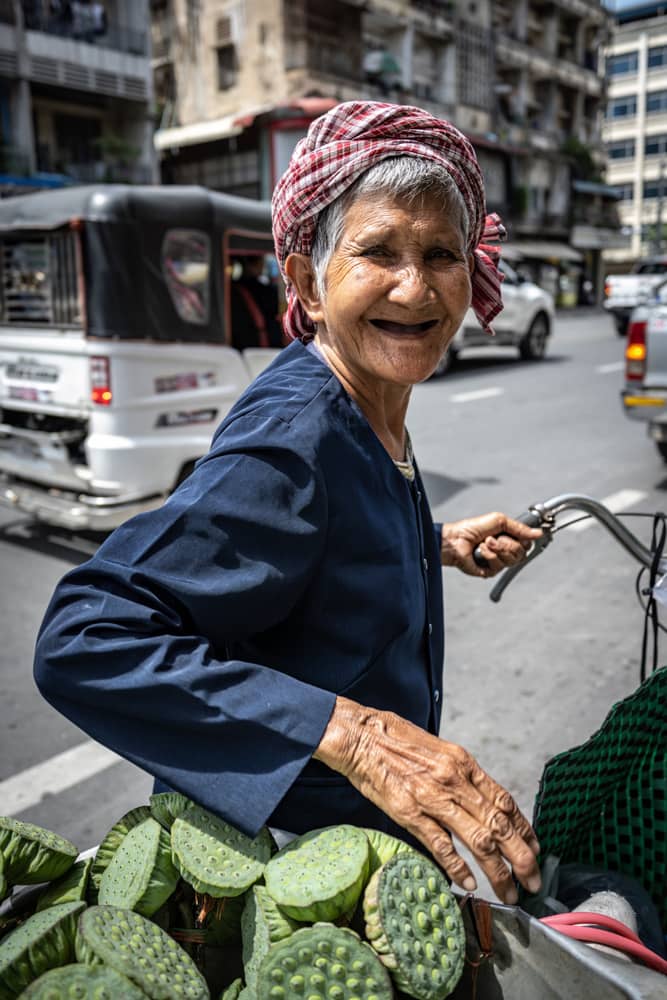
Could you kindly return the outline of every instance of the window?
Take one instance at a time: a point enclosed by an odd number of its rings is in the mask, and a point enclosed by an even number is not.
[[[635,153],[635,139],[626,139],[612,142],[607,145],[607,149],[608,157],[613,160],[630,159],[634,157]]]
[[[43,238],[5,239],[0,246],[0,261],[2,269],[2,314],[5,322],[57,325],[80,325],[81,319],[78,285],[75,233],[67,232]]]
[[[630,52],[607,56],[606,65],[607,76],[615,76],[634,73],[638,72],[638,51]]]
[[[172,301],[181,319],[190,323],[203,325],[209,321],[209,295],[210,241],[206,233],[198,230],[172,229],[165,234],[161,252],[162,268]]]
[[[637,109],[637,102],[636,95],[629,95],[615,98],[608,101],[606,115],[607,118],[617,118],[635,116]]]
[[[646,98],[646,113],[652,113],[667,112],[667,90],[648,92]]]
[[[216,56],[217,72],[218,90],[224,90],[229,89],[235,85],[237,81],[238,71],[238,62],[236,49],[235,45],[230,43],[219,46],[215,50]]]
[[[661,181],[657,179],[653,180],[645,181],[643,187],[643,199],[656,199],[660,197],[667,198],[667,177]]]
[[[667,67],[667,45],[658,46],[649,48],[648,53],[648,69]]]
[[[644,151],[646,156],[657,155],[664,154],[667,150],[667,134],[662,134],[658,135],[645,137],[645,146]]]

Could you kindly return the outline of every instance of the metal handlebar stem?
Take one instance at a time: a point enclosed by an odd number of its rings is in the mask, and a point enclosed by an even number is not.
[[[497,603],[501,599],[503,592],[521,570],[542,552],[551,541],[557,517],[565,511],[574,510],[584,512],[599,521],[633,558],[649,569],[653,561],[653,554],[604,504],[586,495],[570,494],[562,494],[533,505],[517,519],[541,528],[544,534],[534,544],[525,560],[504,572],[491,590],[490,599]],[[662,558],[659,565],[659,573],[667,573],[667,558]]]

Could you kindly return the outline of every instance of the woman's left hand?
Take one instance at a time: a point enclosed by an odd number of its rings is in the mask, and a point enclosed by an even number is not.
[[[542,535],[542,531],[528,526],[499,512],[492,512],[487,514],[442,525],[441,560],[443,566],[454,566],[466,574],[486,578],[491,577],[524,559],[533,542]],[[473,558],[473,552],[478,545],[487,565],[483,568],[477,565]]]

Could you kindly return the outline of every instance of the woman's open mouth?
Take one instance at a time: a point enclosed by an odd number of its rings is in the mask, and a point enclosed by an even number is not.
[[[411,324],[406,324],[387,320],[377,319],[370,319],[371,324],[386,333],[397,336],[420,336],[425,334],[437,324],[437,320],[433,319],[421,323]]]

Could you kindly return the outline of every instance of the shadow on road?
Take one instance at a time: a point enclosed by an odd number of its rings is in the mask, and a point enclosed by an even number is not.
[[[23,549],[27,549],[48,556],[66,561],[73,565],[79,565],[93,555],[105,537],[101,534],[82,532],[76,533],[30,520],[22,519],[0,527],[0,544],[5,543]]]
[[[467,480],[457,479],[433,472],[420,470],[422,478],[431,509],[433,510],[458,493],[474,484],[496,485],[500,481],[494,477],[476,477]]]

